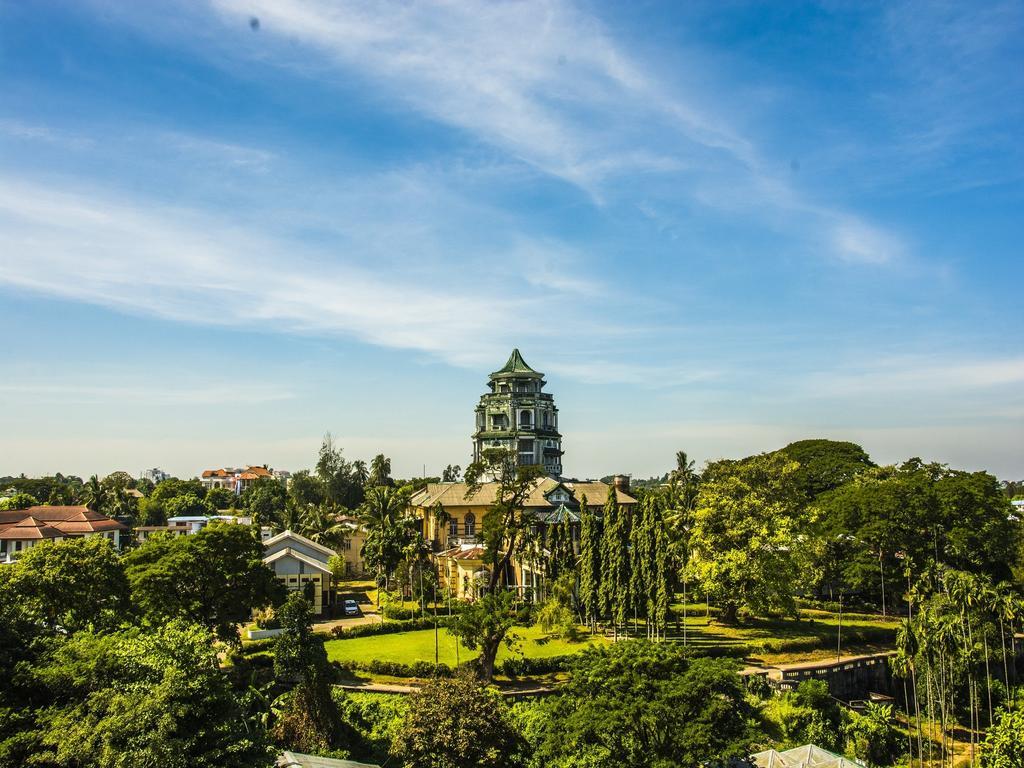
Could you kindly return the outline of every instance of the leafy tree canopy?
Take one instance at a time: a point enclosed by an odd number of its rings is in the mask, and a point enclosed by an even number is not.
[[[779,450],[789,459],[796,462],[800,466],[793,472],[792,480],[801,490],[809,501],[825,492],[842,486],[867,469],[875,466],[868,455],[861,446],[851,442],[834,441],[825,439],[811,439],[794,442]]]
[[[140,613],[155,624],[174,618],[182,618],[215,630],[222,639],[238,639],[235,624],[247,618],[252,610],[282,600],[282,587],[262,560],[263,547],[250,526],[228,525],[209,525],[197,534],[186,536],[155,536],[124,556],[124,561],[133,601]]]
[[[270,764],[270,754],[258,735],[247,731],[226,677],[219,665],[209,632],[200,626],[175,620],[164,626],[144,629],[134,628],[102,636],[84,631],[61,643],[33,671],[36,688],[52,702],[38,711],[35,737],[40,751],[33,757],[43,764],[68,767],[127,768],[131,766],[165,766],[169,768],[245,768]]]
[[[496,768],[521,764],[524,745],[512,722],[508,706],[496,693],[481,687],[477,681],[464,675],[452,679],[435,679],[410,697],[408,711],[403,727],[394,739],[391,752],[410,768]]]
[[[543,702],[546,717],[538,718],[528,736],[535,748],[533,765],[558,767],[589,766],[596,768],[701,765],[705,760],[746,756],[754,735],[748,723],[750,713],[734,662],[704,658],[690,659],[679,646],[634,640],[586,650],[578,655],[562,693]]]
[[[121,559],[108,538],[88,537],[42,543],[29,549],[8,569],[8,587],[30,615],[50,629],[59,628],[70,633],[90,627],[111,627],[124,621],[128,607],[128,586]]]

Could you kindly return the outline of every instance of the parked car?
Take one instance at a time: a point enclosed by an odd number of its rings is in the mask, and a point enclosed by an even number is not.
[[[357,603],[354,599],[345,599],[343,603],[343,611],[346,616],[361,616],[362,612]]]

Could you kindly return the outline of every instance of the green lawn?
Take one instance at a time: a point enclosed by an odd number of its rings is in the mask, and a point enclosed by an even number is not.
[[[431,629],[348,639],[334,639],[325,643],[329,659],[333,661],[352,661],[366,663],[373,660],[390,661],[408,664],[418,661],[433,662],[435,657],[435,632]],[[518,648],[511,650],[503,646],[498,655],[499,661],[511,656],[518,657],[543,658],[579,652],[592,643],[598,644],[609,643],[608,639],[598,636],[585,636],[580,642],[572,643],[565,640],[545,638],[538,626],[514,628],[514,633],[519,636]],[[438,660],[454,668],[456,663],[477,657],[478,652],[469,650],[461,644],[456,651],[456,638],[446,629],[440,628],[437,633]]]

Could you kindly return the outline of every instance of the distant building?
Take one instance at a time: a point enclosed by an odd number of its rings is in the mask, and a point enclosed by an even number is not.
[[[367,575],[367,569],[364,561],[361,552],[366,535],[366,531],[356,518],[349,516],[342,516],[338,518],[338,523],[346,529],[345,539],[338,549],[338,553],[343,559],[345,563],[345,577],[361,577]]]
[[[266,465],[251,465],[244,468],[225,468],[204,470],[199,479],[203,486],[208,490],[215,488],[226,488],[239,495],[247,488],[261,478],[276,478],[287,484],[290,473],[272,470]]]
[[[169,474],[158,468],[144,470],[141,474],[141,479],[150,481],[155,485],[170,478]]]
[[[558,431],[558,411],[551,394],[542,391],[545,384],[544,375],[528,366],[518,350],[514,349],[504,367],[490,374],[488,385],[490,391],[482,395],[476,408],[476,429],[473,435],[473,460],[479,461],[484,450],[495,448],[510,450],[516,454],[520,465],[541,465],[547,474],[557,478],[562,472],[562,458],[561,435]]]
[[[329,560],[336,552],[294,532],[287,530],[264,541],[265,554],[263,561],[273,569],[277,578],[284,583],[289,591],[310,590],[314,613],[318,615],[322,614],[328,597],[332,578]]]
[[[107,516],[91,510],[84,506],[34,506],[22,510],[0,511],[0,562],[9,563],[20,553],[43,541],[99,536],[111,540],[116,548],[121,547],[121,532],[127,530],[127,526]]]

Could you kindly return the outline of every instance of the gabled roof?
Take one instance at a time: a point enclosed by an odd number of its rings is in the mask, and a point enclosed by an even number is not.
[[[0,531],[0,540],[37,540],[59,538],[65,536],[60,530],[46,524],[34,517],[30,516]]]
[[[322,553],[328,558],[335,555],[335,551],[290,530],[286,530],[262,542],[266,549],[286,539],[298,542],[306,546]]]
[[[439,503],[445,508],[490,506],[496,501],[499,483],[482,483],[478,490],[467,499],[468,483],[431,483],[412,496],[411,503],[417,507],[432,507]],[[568,491],[572,498],[571,507],[578,506],[584,495],[590,508],[600,508],[606,502],[610,485],[597,481],[590,482],[560,481],[550,478],[540,478],[535,483],[525,502],[525,508],[552,511],[560,505],[546,497],[560,487]],[[637,503],[636,499],[617,488],[616,497],[620,504],[631,505]]]
[[[505,365],[500,369],[492,373],[490,377],[503,377],[515,375],[523,375],[533,377],[541,377],[543,374],[531,368],[525,361],[516,347],[513,351]]]
[[[754,754],[751,759],[758,768],[863,768],[863,763],[830,752],[814,745],[805,745],[780,752],[772,749]]]
[[[580,521],[580,515],[576,512],[561,504],[558,508],[546,514],[544,520],[549,524],[560,524],[567,520],[571,523],[576,523]]]
[[[264,557],[263,562],[268,565],[286,557],[290,557],[303,563],[323,573],[332,573],[331,569],[326,567],[323,561],[318,561],[300,552],[289,547],[285,547],[271,555]]]
[[[111,518],[82,506],[56,506],[38,505],[21,510],[0,511],[0,531],[5,531],[29,518],[36,520],[58,530],[62,536],[69,536],[116,530],[127,530],[127,526]]]

